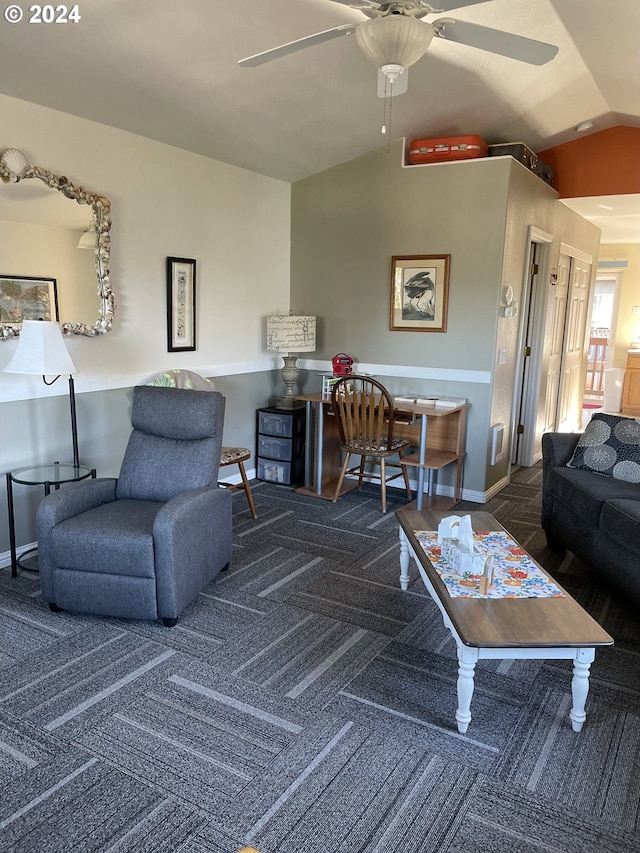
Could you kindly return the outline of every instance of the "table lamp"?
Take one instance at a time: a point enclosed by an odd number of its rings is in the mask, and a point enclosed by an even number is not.
[[[79,467],[79,461],[74,383],[73,376],[77,371],[67,349],[58,323],[54,321],[44,321],[24,320],[16,351],[5,368],[4,372],[23,374],[42,375],[45,385],[51,385],[63,374],[69,374],[69,394],[70,402],[74,467]],[[45,375],[55,375],[55,379],[48,382]]]
[[[267,317],[267,351],[286,353],[283,357],[284,365],[281,370],[282,379],[286,389],[285,395],[279,398],[274,407],[280,409],[293,409],[304,404],[295,400],[293,389],[299,377],[299,369],[296,365],[297,354],[305,352],[314,352],[316,348],[316,318],[312,316],[296,316],[291,315],[274,315]]]

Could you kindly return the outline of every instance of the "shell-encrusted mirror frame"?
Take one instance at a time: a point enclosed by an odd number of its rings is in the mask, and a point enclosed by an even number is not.
[[[111,330],[115,315],[115,299],[110,284],[110,234],[111,224],[110,211],[111,205],[109,199],[73,183],[63,176],[58,176],[48,170],[30,165],[25,155],[19,149],[6,149],[0,157],[0,179],[6,183],[35,178],[42,181],[49,187],[61,193],[67,198],[83,205],[89,205],[93,212],[93,221],[97,234],[96,262],[97,288],[99,300],[99,318],[93,326],[77,322],[65,322],[60,324],[63,335],[81,335],[93,337],[107,333]],[[0,340],[6,340],[17,337],[21,331],[21,324],[0,324]]]

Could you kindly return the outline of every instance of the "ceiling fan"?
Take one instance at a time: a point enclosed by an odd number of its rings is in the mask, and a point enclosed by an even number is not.
[[[346,24],[310,35],[240,60],[238,64],[243,67],[254,67],[321,43],[346,35],[355,35],[359,48],[378,68],[383,80],[401,83],[403,74],[405,82],[401,89],[396,85],[393,95],[406,91],[406,70],[424,55],[434,37],[463,44],[535,65],[542,65],[554,58],[558,51],[556,46],[492,28],[449,18],[440,18],[430,23],[420,19],[429,15],[485,2],[489,0],[439,0],[437,8],[423,0],[331,0],[362,12],[369,19],[357,24]],[[388,92],[381,93],[379,84],[378,95],[385,98]]]

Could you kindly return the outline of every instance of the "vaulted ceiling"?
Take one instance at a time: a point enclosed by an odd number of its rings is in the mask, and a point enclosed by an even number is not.
[[[338,38],[255,68],[238,67],[241,58],[328,28],[365,21],[363,12],[329,0],[93,0],[79,4],[80,23],[28,24],[29,6],[21,23],[0,25],[0,89],[5,94],[130,131],[286,181],[295,181],[386,144],[381,132],[383,101],[376,96],[377,72],[351,36]],[[640,2],[634,0],[489,0],[450,11],[446,16],[492,27],[558,45],[558,55],[546,65],[536,66],[436,38],[423,58],[409,69],[408,92],[392,99],[391,138],[480,133],[491,143],[521,141],[537,152],[576,137],[575,125],[584,120],[594,121],[594,132],[617,125],[640,126]],[[4,128],[2,148],[11,145],[10,128]]]

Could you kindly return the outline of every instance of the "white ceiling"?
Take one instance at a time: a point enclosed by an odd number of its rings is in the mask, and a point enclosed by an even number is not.
[[[601,229],[601,242],[606,244],[611,243],[640,243],[640,194],[630,194],[626,195],[618,195],[568,199],[561,199],[565,204],[590,221]]]
[[[376,96],[377,70],[361,53],[353,36],[341,37],[255,68],[239,68],[238,59],[325,29],[366,20],[362,12],[329,0],[92,0],[78,5],[82,20],[76,24],[28,24],[29,5],[21,4],[26,16],[19,24],[0,23],[0,86],[2,93],[127,130],[286,181],[296,181],[386,144],[382,134],[383,102]],[[411,138],[480,132],[489,143],[520,141],[537,151],[574,139],[574,126],[586,119],[594,121],[594,132],[618,125],[640,126],[640,3],[635,0],[489,0],[446,15],[556,44],[560,52],[549,64],[537,67],[436,38],[425,56],[409,70],[408,93],[394,98],[390,136]],[[11,146],[10,128],[4,128],[1,148]]]

